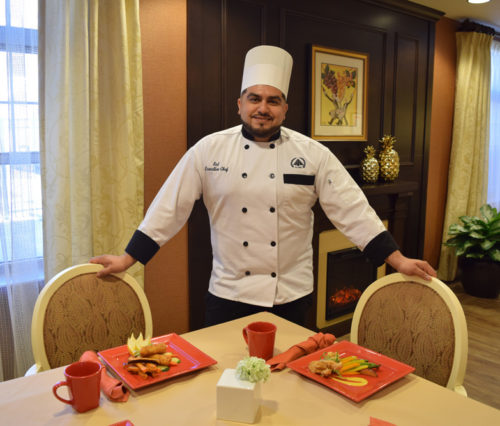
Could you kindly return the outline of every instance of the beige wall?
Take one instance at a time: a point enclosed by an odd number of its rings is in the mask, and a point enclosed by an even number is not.
[[[145,206],[149,205],[159,188],[187,148],[186,37],[186,0],[140,0],[143,59],[144,117],[145,129]],[[434,72],[429,165],[424,256],[435,268],[438,262],[443,221],[451,137],[455,76],[455,30],[458,23],[443,17],[436,25],[435,73]],[[187,246],[187,228],[185,227],[176,237],[162,248],[145,269],[145,289],[152,308],[155,335],[173,332],[181,333],[189,330],[189,320]]]
[[[140,10],[143,65],[144,120],[145,144],[145,207],[149,205],[164,181],[187,148],[186,43],[186,0],[140,0]],[[154,335],[159,335],[171,332],[182,333],[188,330],[188,279],[187,256],[187,226],[160,250],[145,268],[145,290],[153,312]]]
[[[443,17],[436,25],[432,108],[430,138],[429,165],[428,179],[424,252],[424,257],[437,269],[442,238],[442,230],[446,197],[449,161],[451,148],[455,85],[456,54],[455,33],[459,23]]]

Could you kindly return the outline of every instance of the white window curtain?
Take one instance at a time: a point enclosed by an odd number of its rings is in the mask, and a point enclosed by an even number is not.
[[[71,265],[87,262],[93,256],[106,253],[121,254],[143,217],[143,122],[141,46],[139,12],[139,0],[52,0],[39,2],[40,115],[44,249],[44,264],[47,280]],[[129,271],[139,282],[143,282],[143,266],[137,263]]]
[[[500,119],[500,41],[493,41],[491,52],[491,93],[490,116],[490,133],[489,158],[488,194],[487,195],[488,203],[500,210]]]
[[[443,230],[443,241],[447,240],[449,225],[456,222],[461,215],[477,215],[481,206],[487,199],[488,160],[490,104],[491,46],[493,36],[490,28],[472,23],[470,28],[466,28],[456,33],[457,47],[457,70],[453,130],[448,181],[447,199]],[[453,248],[442,245],[437,276],[446,282],[455,279],[457,268],[457,258]]]
[[[33,362],[30,334],[33,307],[44,280],[43,271],[42,206],[41,201],[38,116],[38,61],[37,0],[0,0],[0,380],[6,380],[23,375]]]

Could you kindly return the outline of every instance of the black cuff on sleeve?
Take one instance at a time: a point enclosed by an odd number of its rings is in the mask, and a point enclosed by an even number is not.
[[[398,246],[391,234],[387,231],[384,231],[375,237],[368,243],[363,252],[377,267],[382,265],[387,257],[396,250],[400,250]]]
[[[156,253],[160,247],[155,241],[145,234],[139,230],[136,230],[134,233],[125,250],[126,252],[141,263],[145,265]]]

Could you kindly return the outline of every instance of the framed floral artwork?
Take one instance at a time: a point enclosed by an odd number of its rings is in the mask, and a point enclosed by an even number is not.
[[[311,66],[311,135],[313,139],[324,141],[367,141],[367,84],[368,58],[367,54],[334,49],[312,45]]]

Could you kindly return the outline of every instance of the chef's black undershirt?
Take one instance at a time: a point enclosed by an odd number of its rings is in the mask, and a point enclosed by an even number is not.
[[[134,233],[125,250],[128,254],[141,263],[145,265],[156,253],[160,247],[155,241],[145,234],[139,230],[136,230]]]
[[[364,254],[377,266],[381,266],[389,255],[395,251],[400,249],[391,234],[387,231],[383,231],[370,241],[363,251]]]
[[[250,140],[255,141],[255,139],[253,135],[242,125],[241,131],[243,136],[247,139]],[[270,142],[279,139],[281,134],[280,133],[280,128],[275,134],[270,137],[268,142]]]

